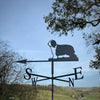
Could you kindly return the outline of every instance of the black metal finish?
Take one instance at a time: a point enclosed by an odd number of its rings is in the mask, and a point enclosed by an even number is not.
[[[55,40],[52,40],[48,42],[48,45],[49,46],[52,54],[52,58],[54,58],[54,54],[53,54],[52,48],[55,48],[55,55],[57,56],[57,58],[60,58],[60,61],[62,59],[65,58],[65,57],[61,58],[59,56],[62,56],[62,55],[68,55],[69,57],[66,57],[71,60],[75,60],[75,61],[78,60],[78,58],[77,55],[75,54],[75,51],[74,49],[73,46],[67,44],[65,45],[65,44],[62,45],[62,44],[57,44]],[[51,48],[51,47],[53,47]]]
[[[54,93],[54,86],[53,88],[54,82],[54,80],[56,80],[69,83],[69,87],[70,86],[72,85],[74,88],[74,80],[84,79],[83,78],[83,76],[79,77],[78,76],[79,73],[81,76],[82,72],[80,71],[77,71],[77,69],[81,69],[80,70],[83,68],[81,67],[74,68],[74,73],[68,74],[57,76],[54,77],[54,62],[55,62],[59,61],[57,62],[62,61],[66,61],[69,59],[66,60],[65,58],[61,60],[59,59],[54,59],[53,61],[53,58],[48,60],[44,60],[30,61],[25,60],[17,61],[17,62],[26,64],[28,62],[51,62],[51,77],[46,76],[37,74],[33,74],[32,71],[32,69],[28,68],[26,68],[26,75],[25,73],[24,78],[27,80],[32,79],[31,76],[34,76],[43,78],[44,79],[33,78],[32,84],[36,85],[37,82],[51,79],[52,83],[52,100],[53,100],[54,96],[53,93],[54,95],[53,91]],[[63,77],[68,77],[69,76],[75,76],[75,79],[71,78],[73,79],[69,78],[68,79],[68,80],[59,79]],[[72,61],[71,59],[70,61]]]
[[[54,71],[54,62],[52,60],[52,64],[51,68],[52,72],[51,70],[52,76],[52,100],[53,100],[53,82],[54,84],[53,80],[54,76],[53,77]]]
[[[78,61],[78,59],[74,59],[73,57],[73,59],[68,57],[63,57],[65,58],[50,58],[47,60],[32,60],[34,61],[30,60],[32,61],[27,61],[27,59],[22,60],[18,61],[16,61],[16,62],[25,64],[31,62],[29,63],[34,62],[53,62],[51,61],[60,62],[64,61],[62,62],[67,61]]]
[[[76,80],[83,79],[83,76],[79,77],[78,78],[79,74],[78,76],[79,73],[81,76],[82,72],[77,70],[78,69],[80,69],[81,71],[82,67],[80,67],[74,68],[74,72],[70,74],[68,74],[57,76],[54,77],[54,62],[70,61],[79,61],[79,60],[76,54],[75,55],[75,51],[73,47],[74,46],[68,45],[57,44],[55,40],[52,40],[48,42],[48,47],[49,45],[52,54],[52,58],[50,58],[47,60],[39,60],[27,61],[27,59],[18,61],[15,62],[26,64],[28,61],[28,63],[31,62],[51,62],[51,77],[37,74],[33,74],[32,71],[32,69],[28,68],[26,68],[26,74],[24,76],[25,79],[27,80],[31,79],[32,81],[32,85],[36,85],[37,82],[51,79],[52,83],[52,100],[53,100],[53,95],[54,89],[53,85],[54,87],[54,80],[56,80],[69,83],[69,86],[73,86],[74,88],[74,80]],[[58,58],[54,58],[54,53],[53,55],[52,47],[55,48],[55,54],[57,57]],[[70,57],[58,57],[61,56],[65,56],[63,55],[67,55]],[[74,78],[70,78],[67,76],[75,76],[75,79]],[[59,78],[63,78],[61,77],[67,77],[66,80],[62,79]],[[44,78],[42,79],[38,79],[38,77]],[[33,79],[32,76],[35,76]]]

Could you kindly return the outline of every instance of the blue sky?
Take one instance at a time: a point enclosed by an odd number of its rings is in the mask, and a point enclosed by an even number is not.
[[[78,56],[79,60],[78,62],[71,62],[55,63],[55,76],[69,73],[68,74],[73,72],[73,68],[82,66],[81,67],[83,68],[82,71],[84,75],[84,79],[82,80],[75,81],[75,86],[78,87],[78,86],[83,87],[89,87],[100,86],[100,79],[99,70],[91,69],[89,67],[89,62],[92,58],[93,59],[94,52],[91,47],[89,49],[86,45],[85,41],[82,37],[82,32],[90,32],[91,29],[86,29],[82,31],[79,31],[75,30],[74,33],[75,34],[73,37],[69,34],[68,36],[62,36],[60,37],[56,34],[51,34],[46,28],[47,24],[44,23],[44,21],[43,17],[47,15],[48,15],[49,12],[52,11],[51,7],[54,0],[0,0],[0,40],[9,41],[10,46],[12,47],[14,51],[18,52],[21,56],[30,60],[47,60],[47,59],[52,57],[52,55],[48,46],[47,43],[52,39],[56,40],[57,44],[69,44],[73,46],[75,50],[76,55]],[[34,73],[46,75],[51,75],[50,66],[51,68],[50,63],[32,63],[31,66],[31,68],[33,68]],[[56,86],[57,85],[64,86],[68,86],[68,83],[66,83],[55,81]],[[47,85],[52,83],[49,81],[44,81],[39,83],[37,84]]]

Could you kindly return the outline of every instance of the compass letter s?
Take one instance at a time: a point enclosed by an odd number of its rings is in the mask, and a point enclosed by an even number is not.
[[[31,72],[32,72],[32,69],[28,68],[26,69],[26,74],[24,75],[24,77],[26,80],[29,80],[31,78]],[[26,75],[27,74],[27,75]]]

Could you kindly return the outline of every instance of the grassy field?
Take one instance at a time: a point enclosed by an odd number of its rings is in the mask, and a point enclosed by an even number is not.
[[[54,100],[100,100],[100,88],[77,88],[63,87],[59,87],[55,86],[54,89]],[[48,90],[43,89],[45,90],[41,90],[39,87],[37,95],[37,100],[51,100],[51,92],[52,91]]]
[[[7,91],[1,92],[1,88],[0,91],[0,98],[9,98],[16,100],[51,100],[51,85],[47,86],[39,86],[39,85],[35,87],[30,85],[16,85],[12,86],[8,85],[7,88],[3,87],[6,89],[2,89]],[[54,100],[100,100],[100,88],[78,88],[64,87],[54,86]],[[8,87],[8,91],[7,89]],[[0,99],[1,100],[3,99]]]

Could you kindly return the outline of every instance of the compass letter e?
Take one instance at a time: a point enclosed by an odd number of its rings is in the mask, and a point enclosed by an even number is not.
[[[75,76],[75,80],[82,79],[83,79],[84,76],[78,77],[78,74],[82,74],[82,72],[80,70],[78,73],[78,69],[82,69],[82,67],[76,67],[78,68],[74,68]]]

